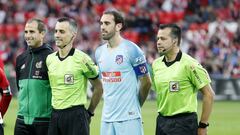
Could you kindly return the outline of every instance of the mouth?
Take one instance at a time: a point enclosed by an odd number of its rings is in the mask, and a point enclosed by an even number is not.
[[[107,34],[107,32],[105,31],[100,32],[103,34]]]
[[[32,40],[26,40],[26,41],[28,44],[34,41]]]

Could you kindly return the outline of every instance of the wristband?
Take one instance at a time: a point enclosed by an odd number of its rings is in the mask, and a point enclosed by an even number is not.
[[[198,127],[199,128],[207,128],[209,125],[209,123],[204,123],[200,121]]]
[[[92,117],[94,116],[94,113],[90,112],[92,111],[87,110],[89,116]]]

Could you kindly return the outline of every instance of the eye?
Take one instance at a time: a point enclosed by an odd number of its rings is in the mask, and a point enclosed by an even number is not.
[[[66,32],[63,30],[59,30],[60,33],[64,34]]]
[[[36,32],[32,30],[28,31],[31,33],[35,33]]]

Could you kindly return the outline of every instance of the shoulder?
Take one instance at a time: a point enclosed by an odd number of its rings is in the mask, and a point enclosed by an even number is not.
[[[123,43],[124,47],[125,47],[130,51],[141,51],[140,47],[136,44],[133,42],[129,40],[124,39]]]
[[[86,53],[78,49],[75,49],[74,55],[72,56],[77,57],[81,57],[79,58],[83,57],[88,56]]]
[[[55,58],[53,57],[57,57],[57,52],[58,51],[54,52],[48,55],[46,59],[49,60]]]
[[[44,50],[45,48],[46,52],[51,53],[55,52],[54,51],[52,47],[50,47],[52,46],[48,44],[44,44]]]
[[[182,58],[181,58],[183,63],[188,64],[186,65],[193,64],[199,64],[199,62],[195,59],[189,55],[185,53],[183,53]]]
[[[90,60],[92,60],[90,56],[86,53],[80,50],[77,49],[76,48],[73,56],[76,61],[85,63]]]
[[[154,60],[152,64],[152,68],[153,68],[161,63],[164,57],[165,56],[162,56]]]
[[[127,51],[128,54],[132,56],[137,56],[145,54],[143,52],[138,45],[131,41],[124,39],[123,43],[122,44],[123,49]]]
[[[100,53],[104,51],[104,49],[108,48],[107,47],[107,43],[105,43],[96,48],[95,53],[96,56],[100,54]]]
[[[19,61],[21,61],[26,58],[29,53],[29,51],[27,50],[25,51],[19,55],[18,55],[16,59],[17,63]]]
[[[182,61],[181,65],[182,64],[181,66],[183,66],[188,69],[192,70],[196,68],[196,67],[201,68],[202,68],[202,65],[195,59],[189,55],[185,53],[183,53],[182,58],[181,62]]]

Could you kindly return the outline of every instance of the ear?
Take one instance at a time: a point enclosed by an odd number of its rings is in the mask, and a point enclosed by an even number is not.
[[[40,34],[44,37],[46,33],[45,31],[42,31]]]
[[[77,36],[77,32],[72,32],[73,37],[76,37]]]
[[[117,23],[119,24],[116,24],[117,31],[120,31],[121,30],[123,26],[122,27],[122,23]]]
[[[177,43],[177,38],[173,40],[174,45],[176,43]]]

